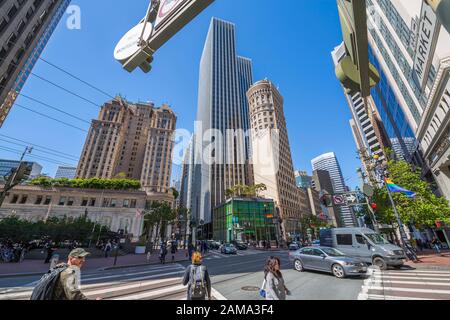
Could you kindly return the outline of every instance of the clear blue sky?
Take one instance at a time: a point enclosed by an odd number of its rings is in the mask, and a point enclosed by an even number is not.
[[[107,0],[76,0],[71,3],[81,6],[82,20],[81,30],[69,30],[66,26],[67,15],[62,20],[44,52],[42,57],[113,95],[121,94],[131,101],[152,101],[159,105],[163,103],[170,103],[179,117],[177,127],[192,130],[197,108],[198,76],[199,62],[211,17],[215,16],[235,23],[237,28],[238,54],[251,58],[253,62],[255,81],[268,78],[278,85],[285,100],[285,110],[294,164],[295,168],[311,172],[311,159],[323,153],[332,151],[336,152],[349,186],[353,188],[358,184],[356,168],[361,165],[356,156],[356,148],[349,125],[350,111],[340,86],[334,75],[334,68],[330,53],[342,40],[335,0],[288,1],[258,0],[218,0],[180,32],[156,53],[151,74],[145,74],[139,71],[129,75],[113,58],[113,50],[118,40],[144,16],[148,4],[147,0],[131,1]],[[10,114],[0,133],[54,149],[79,157],[87,134],[15,107]],[[97,118],[98,108],[53,87],[31,75],[22,93],[61,108],[86,120]],[[34,70],[35,73],[61,85],[101,105],[107,97],[39,61]],[[88,130],[89,125],[67,117],[23,98],[19,98],[18,103]],[[58,165],[38,160],[44,167],[44,172],[53,175]],[[18,155],[0,150],[0,158],[18,158]],[[16,149],[21,147],[8,144],[0,140],[0,145]],[[77,162],[58,158],[72,165]],[[179,170],[175,170],[174,179],[179,176]],[[55,155],[46,155],[56,160]],[[34,155],[45,155],[36,151]]]

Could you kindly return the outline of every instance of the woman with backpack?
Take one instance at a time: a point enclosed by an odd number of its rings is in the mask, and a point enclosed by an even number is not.
[[[285,285],[285,282],[280,270],[281,266],[279,258],[272,256],[267,260],[264,273],[265,274],[263,286],[262,287],[265,292],[265,296],[266,300],[286,300],[286,296],[292,294]]]
[[[188,285],[187,294],[187,300],[211,300],[211,282],[209,274],[207,269],[205,265],[202,265],[202,256],[200,252],[194,252],[192,255],[192,265],[188,266],[185,272],[182,284],[183,283],[184,286]]]

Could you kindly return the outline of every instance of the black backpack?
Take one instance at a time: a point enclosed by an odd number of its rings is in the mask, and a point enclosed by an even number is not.
[[[52,300],[54,292],[55,287],[60,277],[60,274],[68,268],[68,265],[59,265],[53,269],[49,270],[39,281],[32,293],[31,300]]]
[[[191,298],[196,299],[200,299],[204,298],[207,294],[204,277],[205,279],[205,270],[204,266],[199,266],[197,267],[192,267],[191,272],[190,282],[191,286],[190,288],[191,290]]]

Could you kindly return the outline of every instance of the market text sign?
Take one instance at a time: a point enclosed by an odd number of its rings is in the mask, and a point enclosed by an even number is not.
[[[439,35],[440,24],[431,6],[427,5],[424,1],[422,8],[420,24],[418,32],[418,36],[414,62],[414,77],[418,85],[423,89],[427,83],[429,70],[431,66],[432,61],[436,45],[437,39]]]

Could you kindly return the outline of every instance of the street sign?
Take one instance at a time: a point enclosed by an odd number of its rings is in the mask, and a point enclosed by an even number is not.
[[[333,198],[333,203],[336,205],[345,205],[345,199],[343,195],[334,195]]]
[[[161,4],[159,8],[157,17],[155,23],[155,31],[149,43],[151,48],[156,51],[199,14],[211,4],[215,0],[161,0]]]
[[[421,89],[425,88],[428,78],[429,71],[431,67],[439,33],[441,25],[432,7],[428,5],[425,1],[423,1],[421,14],[420,25],[418,31],[418,38],[414,61],[413,72],[412,74],[414,79]]]

